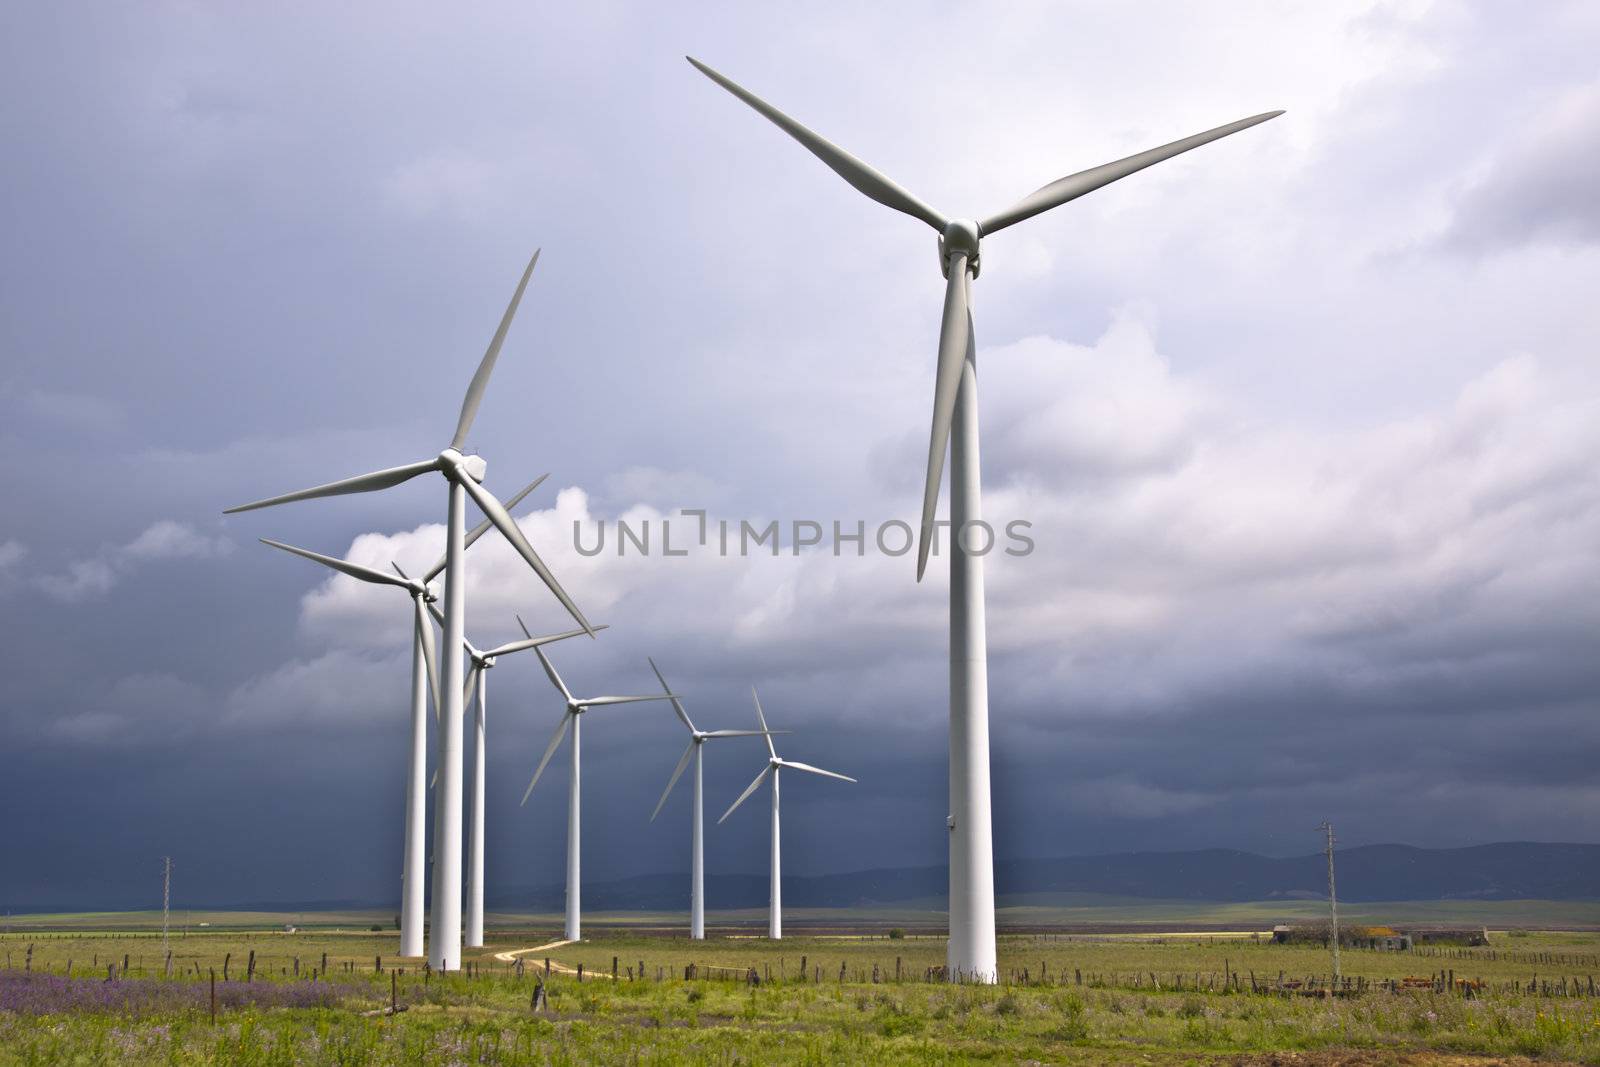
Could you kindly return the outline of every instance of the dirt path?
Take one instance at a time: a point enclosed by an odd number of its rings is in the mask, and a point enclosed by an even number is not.
[[[520,956],[547,951],[575,943],[571,940],[555,940],[542,945],[504,951],[493,954],[495,960],[512,964]],[[551,972],[572,975],[578,974],[575,969],[551,959],[549,963]],[[613,976],[603,972],[586,972],[586,977],[598,977],[609,978]]]

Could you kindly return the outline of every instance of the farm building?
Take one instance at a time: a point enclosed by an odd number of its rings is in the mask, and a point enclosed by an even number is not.
[[[1488,944],[1487,929],[1483,927],[1419,927],[1409,928],[1407,932],[1416,945],[1434,945],[1483,946]]]
[[[1352,925],[1340,927],[1339,938],[1341,947],[1362,948],[1386,951],[1407,951],[1413,946],[1413,940],[1409,933],[1386,926],[1368,926]],[[1275,943],[1290,944],[1313,944],[1326,945],[1329,938],[1329,923],[1312,923],[1311,924],[1279,925],[1274,927],[1272,939]]]

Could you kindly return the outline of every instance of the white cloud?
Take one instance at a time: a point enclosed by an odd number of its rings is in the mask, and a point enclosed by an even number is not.
[[[986,395],[985,428],[1008,478],[993,478],[985,509],[992,521],[1028,518],[1038,549],[1028,557],[989,556],[991,654],[1023,658],[996,681],[997,697],[1056,722],[1060,716],[1185,715],[1197,692],[1243,672],[1277,675],[1342,658],[1370,673],[1366,685],[1398,685],[1437,641],[1474,632],[1512,634],[1545,598],[1600,581],[1600,481],[1588,461],[1600,447],[1599,397],[1564,393],[1528,355],[1506,359],[1433,410],[1360,429],[1312,429],[1235,411],[1198,376],[1175,374],[1137,318],[1122,315],[1093,347],[1035,337],[987,355],[988,366],[1013,365]],[[600,513],[583,489],[568,486],[553,507],[526,512],[518,521],[589,617],[620,628],[599,643],[675,649],[705,665],[719,660],[750,671],[823,671],[830,685],[869,695],[895,689],[900,707],[937,709],[938,676],[926,670],[944,644],[943,570],[936,564],[921,587],[912,582],[910,557],[885,557],[868,543],[865,559],[816,548],[781,555],[717,556],[717,522],[741,517],[712,513],[709,548],[695,546],[696,520],[644,505]],[[566,627],[567,620],[521,561],[492,533],[469,554],[469,632],[480,646],[515,635],[514,612],[542,631]],[[409,636],[408,604],[397,592],[333,576],[304,597],[301,623],[309,639],[348,649],[402,649]],[[358,536],[346,555],[369,566],[425,567],[442,547],[442,527],[429,524],[406,532]],[[652,529],[652,556],[617,555],[616,520]],[[599,519],[609,523],[604,553],[586,558],[573,548],[574,521],[591,547]],[[691,549],[688,558],[661,557],[661,520],[671,521],[674,547]],[[822,718],[853,715],[857,702],[819,707]],[[943,712],[919,720],[934,730]],[[1563,610],[1594,616],[1581,602]]]
[[[39,575],[35,580],[38,588],[53,599],[65,603],[74,603],[105,595],[124,577],[141,567],[157,561],[218,558],[232,551],[232,543],[222,536],[210,537],[199,532],[189,525],[171,520],[158,520],[127,543],[103,547],[95,556],[70,562],[63,572]]]

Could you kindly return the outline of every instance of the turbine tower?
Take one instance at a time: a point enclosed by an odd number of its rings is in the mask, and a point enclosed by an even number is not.
[[[465,943],[468,948],[482,947],[484,943],[485,828],[487,671],[493,668],[500,657],[584,634],[583,628],[534,638],[518,615],[517,619],[526,639],[503,644],[487,651],[479,650],[467,639],[464,643],[470,664],[463,694],[463,704],[472,703],[474,710],[474,757],[467,853]],[[608,628],[604,623],[593,627],[595,633]],[[431,608],[436,618],[441,618],[436,608]]]
[[[461,453],[502,346],[540,253],[535,252],[467,389],[451,443],[435,457],[226,509],[228,514],[307,499],[388,489],[432,471],[441,474],[448,484],[443,659],[440,683],[441,723],[438,763],[439,794],[435,808],[435,845],[429,963],[434,970],[458,971],[461,962],[462,820],[462,748],[463,634],[466,591],[464,577],[465,506],[468,495],[586,631],[593,632],[584,616],[540,558],[503,505],[481,484],[487,469],[482,457]]]
[[[431,701],[437,717],[439,703],[432,627],[426,613],[436,598],[430,588],[432,580],[446,566],[443,558],[419,582],[408,579],[395,563],[395,575],[265,538],[262,543],[320,563],[331,569],[369,583],[394,586],[405,590],[412,597],[414,618],[411,711],[411,744],[406,783],[404,856],[403,854],[400,957],[421,957],[424,953],[424,891],[426,872],[426,798],[425,794],[427,730],[426,721],[427,706]],[[547,477],[543,474],[506,502],[508,510],[519,503]],[[465,536],[464,547],[470,546],[493,525],[486,519]]]
[[[603,696],[579,699],[573,696],[542,649],[535,648],[535,652],[552,683],[564,698],[565,705],[558,728],[539,762],[521,801],[524,806],[543,772],[569,729],[572,734],[568,824],[566,915],[565,938],[570,941],[581,940],[580,864],[581,782],[580,717],[592,707],[667,699],[673,699],[673,693],[639,696]]]
[[[751,687],[761,732],[764,736],[769,753],[768,764],[723,815],[718,821],[719,825],[770,776],[772,784],[769,937],[774,940],[782,938],[781,900],[780,823],[780,772],[784,767],[854,783],[856,779],[807,764],[783,759],[777,756],[756,690]]]
[[[649,821],[654,821],[691,759],[694,763],[694,785],[692,809],[691,880],[691,939],[704,940],[703,796],[703,745],[707,740],[714,739],[764,735],[762,730],[724,730],[702,731],[695,727],[679,699],[673,696],[672,703],[676,715],[690,734],[690,741],[671,776]],[[672,690],[651,658],[650,664],[666,693],[670,694]]]
[[[934,402],[919,533],[917,577],[920,582],[932,547],[936,506],[947,445],[951,455],[950,665],[949,862],[950,935],[946,972],[951,980],[996,981],[986,639],[982,557],[963,543],[963,532],[982,521],[975,342],[970,306],[970,281],[980,274],[980,239],[1164,160],[1278,116],[1282,111],[1266,112],[1062,178],[1044,186],[999,213],[978,221],[948,217],[938,212],[871,167],[831,143],[693,57],[686,57],[693,66],[783,130],[869,199],[923,221],[938,232],[939,266],[946,280],[936,371]]]

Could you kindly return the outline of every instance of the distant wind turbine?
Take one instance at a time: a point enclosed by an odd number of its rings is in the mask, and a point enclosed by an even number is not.
[[[770,894],[769,915],[769,938],[776,940],[782,937],[780,818],[780,771],[787,768],[855,783],[856,779],[807,764],[783,759],[777,755],[756,689],[751,687],[761,733],[765,739],[769,754],[768,764],[734,802],[717,822],[722,823],[770,776],[772,785]]]
[[[493,668],[500,657],[584,634],[585,630],[579,629],[535,637],[528,631],[519,616],[517,620],[526,639],[509,642],[484,652],[463,638],[470,664],[463,694],[463,706],[472,701],[474,708],[474,756],[467,852],[465,942],[467,948],[482,947],[484,942],[485,831],[487,671]],[[602,623],[592,628],[596,633],[609,627]],[[437,610],[430,605],[435,617],[442,619]]]
[[[565,703],[560,724],[537,766],[521,801],[525,805],[544,770],[570,728],[572,736],[569,793],[566,911],[565,939],[573,941],[581,939],[580,870],[581,779],[580,717],[592,707],[668,699],[674,697],[672,693],[637,696],[600,696],[580,699],[573,696],[542,649],[534,649],[550,681],[562,695]]]
[[[452,441],[436,457],[226,509],[228,514],[308,499],[389,489],[431,471],[443,475],[449,486],[446,549],[443,660],[440,688],[442,706],[439,757],[439,793],[435,807],[435,850],[429,954],[430,966],[436,970],[459,970],[461,954],[463,724],[462,719],[463,664],[465,500],[468,495],[586,631],[593,632],[584,616],[535,551],[504,506],[481,484],[487,469],[482,457],[461,453],[502,346],[540,253],[535,251],[466,392]]]
[[[693,724],[679,699],[672,696],[672,706],[678,718],[690,734],[690,741],[671,776],[649,820],[654,821],[692,757],[694,765],[692,816],[691,887],[691,939],[704,939],[703,794],[703,743],[711,739],[763,736],[764,730],[730,730],[701,731]],[[666,693],[670,694],[672,690],[651,658],[651,666]]]
[[[686,58],[694,67],[788,134],[869,199],[925,222],[938,232],[939,266],[946,280],[937,362],[933,411],[920,523],[917,580],[923,577],[933,539],[935,513],[947,445],[951,453],[950,712],[949,914],[951,923],[946,972],[952,980],[997,981],[989,763],[986,633],[982,557],[963,543],[962,534],[982,520],[975,343],[970,304],[970,280],[979,276],[979,239],[1058,206],[1157,163],[1281,115],[1282,110],[1262,113],[1065,177],[1041,187],[1003,211],[979,221],[949,217],[937,211],[876,170],[691,56]]]

